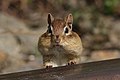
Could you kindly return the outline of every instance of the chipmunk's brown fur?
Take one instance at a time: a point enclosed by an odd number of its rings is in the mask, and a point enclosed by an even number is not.
[[[39,38],[38,47],[39,50],[43,56],[43,63],[45,67],[55,67],[59,65],[64,65],[69,64],[69,65],[73,64],[77,64],[80,63],[80,58],[82,51],[82,45],[81,40],[77,33],[73,32],[72,29],[73,18],[72,14],[70,14],[64,19],[54,19],[51,14],[48,14],[48,28],[47,32],[46,32]]]

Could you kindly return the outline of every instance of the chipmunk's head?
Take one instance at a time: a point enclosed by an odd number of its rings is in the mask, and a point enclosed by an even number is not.
[[[65,37],[71,34],[72,28],[73,18],[72,14],[70,14],[63,19],[58,19],[54,18],[49,12],[48,17],[48,31],[47,29],[48,34],[53,36],[53,39],[56,44],[59,44],[61,41],[62,37]]]

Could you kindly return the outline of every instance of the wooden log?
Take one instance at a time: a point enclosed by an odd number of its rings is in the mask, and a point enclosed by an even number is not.
[[[120,80],[120,59],[116,59],[112,60],[108,60],[104,61],[93,62],[80,64],[74,65],[65,66],[53,68],[47,69],[40,69],[28,71],[20,72],[15,73],[7,74],[0,75],[0,80]]]

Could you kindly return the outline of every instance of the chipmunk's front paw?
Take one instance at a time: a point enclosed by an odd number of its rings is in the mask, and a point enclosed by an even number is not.
[[[56,66],[58,65],[53,62],[49,62],[45,63],[45,68],[47,68],[58,67]]]
[[[48,66],[45,67],[47,68],[52,68],[54,66],[50,65]]]
[[[71,65],[76,64],[76,61],[72,60],[68,62],[68,65]]]

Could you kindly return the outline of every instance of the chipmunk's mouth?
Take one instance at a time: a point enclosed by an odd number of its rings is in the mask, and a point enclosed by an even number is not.
[[[56,46],[60,46],[60,43],[61,39],[60,41],[59,36],[56,36],[56,38],[54,42],[55,47]]]
[[[61,46],[60,43],[56,43],[53,45],[57,47]]]

